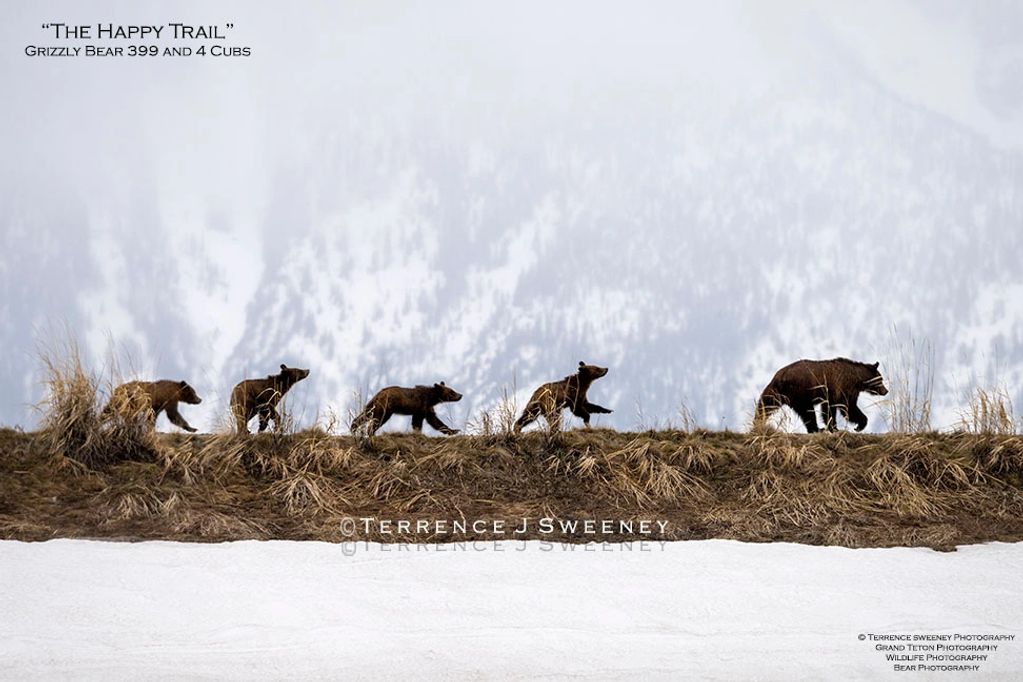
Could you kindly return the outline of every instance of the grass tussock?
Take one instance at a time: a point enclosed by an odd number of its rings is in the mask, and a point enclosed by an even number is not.
[[[887,355],[891,360],[884,369],[889,392],[888,396],[881,402],[890,430],[897,433],[925,432],[931,430],[934,381],[935,355],[933,346],[927,339],[919,340],[911,334],[903,334],[894,326],[891,332]]]
[[[623,447],[597,457],[591,455],[586,458],[585,467],[586,475],[596,476],[607,489],[610,496],[622,505],[634,504],[643,509],[665,504],[704,499],[708,493],[707,486],[700,477],[689,472],[689,464],[706,465],[700,458],[694,458],[690,453],[676,460],[658,447],[656,441],[638,437],[630,441]]]
[[[1018,434],[1021,425],[1015,414],[1012,401],[1007,388],[1003,387],[988,388],[977,387],[969,394],[966,406],[960,412],[960,428],[969,433],[1004,435]]]
[[[101,408],[102,397],[99,378],[84,368],[79,347],[72,339],[56,346],[40,348],[39,355],[45,374],[45,396],[38,408],[43,413],[42,434],[52,452],[61,454],[90,468],[102,467],[118,461],[153,458],[157,450],[151,410],[139,396],[131,394],[115,395]]]

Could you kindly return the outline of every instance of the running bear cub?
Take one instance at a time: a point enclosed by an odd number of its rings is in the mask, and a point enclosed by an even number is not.
[[[161,412],[165,410],[171,423],[189,432],[196,432],[180,414],[177,407],[179,402],[196,405],[202,403],[201,399],[186,381],[161,380],[153,382],[135,381],[119,385],[114,389],[110,401],[104,409],[103,414],[107,415],[112,411],[124,413],[136,413],[150,409],[153,426]]]
[[[352,421],[350,429],[353,434],[363,426],[368,424],[368,435],[372,435],[395,414],[402,415],[411,415],[412,428],[417,432],[421,432],[424,420],[433,428],[446,435],[452,435],[460,432],[447,426],[436,414],[434,407],[443,402],[456,402],[463,398],[461,394],[448,387],[443,381],[432,386],[419,385],[412,388],[393,386],[382,389],[368,402],[360,414]]]
[[[554,431],[560,429],[561,411],[566,408],[582,419],[585,425],[589,427],[590,415],[595,413],[610,414],[611,410],[587,401],[587,391],[593,381],[606,375],[609,368],[589,365],[580,360],[577,373],[566,377],[559,381],[543,384],[533,393],[522,414],[515,424],[516,433],[542,415],[547,422],[550,429]]]
[[[259,432],[265,431],[270,420],[273,420],[276,428],[280,428],[280,418],[276,410],[277,406],[282,398],[295,384],[309,376],[310,369],[289,368],[284,364],[280,364],[281,372],[276,375],[269,375],[265,378],[244,380],[233,388],[230,401],[232,413],[236,420],[238,433],[248,433],[248,422],[258,414],[259,418]]]
[[[856,405],[860,391],[882,396],[888,393],[878,369],[879,363],[868,364],[843,358],[829,360],[800,360],[778,370],[762,394],[758,403],[755,423],[762,423],[776,410],[786,405],[793,409],[804,423],[808,433],[820,431],[814,407],[819,404],[826,429],[830,431],[836,430],[835,417],[836,408],[854,426],[856,431],[862,431],[868,423],[867,417]]]

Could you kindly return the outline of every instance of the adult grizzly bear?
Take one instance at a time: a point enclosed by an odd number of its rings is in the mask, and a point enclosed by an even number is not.
[[[153,425],[161,412],[165,411],[171,423],[189,432],[196,432],[180,414],[177,407],[179,402],[196,405],[202,403],[201,399],[186,381],[160,380],[152,382],[136,381],[124,383],[115,388],[107,405],[102,414],[107,415],[113,412],[124,414],[137,414],[145,410],[150,411]]]
[[[447,435],[457,434],[458,430],[449,428],[436,414],[434,407],[441,402],[456,402],[463,398],[461,394],[448,387],[443,381],[432,386],[418,385],[412,388],[393,386],[382,389],[369,401],[359,415],[352,422],[350,429],[354,433],[363,426],[368,424],[368,433],[371,437],[393,415],[411,415],[412,428],[417,432],[421,432],[424,420],[436,430]]]
[[[516,433],[543,414],[551,430],[559,430],[561,411],[566,408],[582,419],[588,428],[591,414],[596,413],[610,414],[611,410],[587,401],[587,391],[593,381],[607,374],[609,368],[592,365],[587,365],[584,361],[580,361],[577,373],[566,377],[559,381],[543,384],[534,392],[514,427]]]
[[[276,410],[278,404],[283,397],[295,384],[309,376],[310,369],[289,368],[284,364],[280,364],[281,372],[276,375],[269,375],[265,378],[244,380],[233,388],[230,400],[231,410],[236,420],[238,433],[248,433],[248,423],[254,416],[259,415],[259,432],[265,431],[270,420],[273,420],[276,428],[281,427],[280,418]]]
[[[856,431],[862,431],[868,423],[867,417],[856,405],[860,391],[882,396],[888,393],[878,369],[879,363],[868,364],[843,358],[835,358],[830,360],[800,360],[778,370],[762,394],[757,406],[756,423],[762,423],[776,410],[786,405],[795,411],[804,423],[809,434],[819,431],[815,409],[820,404],[826,430],[836,430],[835,409],[842,413],[846,420],[855,425]]]

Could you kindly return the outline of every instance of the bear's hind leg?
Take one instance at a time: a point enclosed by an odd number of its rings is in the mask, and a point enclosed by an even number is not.
[[[421,413],[416,413],[412,415],[411,425],[412,429],[416,432],[421,432],[424,423],[425,415]]]
[[[768,387],[762,394],[756,406],[754,418],[754,426],[766,424],[771,415],[785,404],[785,401],[779,394]]]
[[[804,404],[796,407],[796,411],[806,428],[808,433],[817,433],[819,429],[816,412],[812,404]]]
[[[267,428],[271,419],[273,419],[275,423],[275,427],[279,426],[279,422],[275,411],[269,407],[261,407],[258,412],[259,420],[258,432],[263,433]]]
[[[548,429],[551,433],[555,433],[561,430],[561,419],[562,407],[558,406],[550,406],[542,412],[547,423]]]
[[[349,426],[350,432],[354,435],[356,435],[357,431],[365,424],[369,418],[369,411],[365,409],[358,414],[358,415],[354,417]]]
[[[824,424],[824,428],[829,431],[836,431],[837,429],[835,410],[834,406],[829,402],[826,401],[821,403],[820,402],[821,414]]]
[[[373,418],[371,419],[368,431],[368,435],[373,436],[379,428],[381,428],[393,415],[393,411],[386,409],[381,412],[375,412]]]
[[[537,419],[542,413],[538,402],[530,402],[524,409],[522,414],[516,422],[514,426],[514,430],[516,433],[520,432],[523,428]]]
[[[350,426],[350,430],[353,435],[356,435],[358,431],[364,427],[367,427],[367,435],[372,435],[378,426],[377,422],[381,411],[377,405],[372,402],[365,406],[361,412],[353,419]]]
[[[231,408],[235,417],[237,433],[241,434],[244,433],[249,433],[248,426],[248,422],[253,415],[246,410],[243,406],[236,405]]]

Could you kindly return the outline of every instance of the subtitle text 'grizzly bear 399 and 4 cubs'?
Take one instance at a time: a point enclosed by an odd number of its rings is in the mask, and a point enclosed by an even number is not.
[[[179,402],[196,405],[203,401],[186,381],[159,380],[154,382],[136,381],[124,383],[115,388],[108,403],[104,409],[103,414],[108,415],[112,413],[137,413],[149,409],[154,426],[157,418],[162,411],[166,412],[171,423],[185,430],[193,433],[197,431],[179,414],[177,406]]]
[[[613,413],[610,409],[588,402],[586,393],[593,381],[606,375],[609,368],[590,365],[580,360],[578,372],[561,380],[544,384],[535,390],[516,423],[514,429],[516,433],[539,417],[543,415],[551,431],[557,431],[560,427],[561,411],[567,408],[576,416],[582,419],[586,427],[589,427],[590,415],[598,413],[608,414]]]
[[[775,411],[783,406],[788,406],[795,411],[805,425],[808,433],[816,433],[819,429],[814,406],[820,405],[826,430],[836,430],[835,417],[836,408],[859,432],[863,430],[868,422],[866,415],[858,408],[857,401],[860,391],[882,396],[888,393],[878,368],[880,363],[869,364],[842,358],[828,360],[800,360],[778,370],[760,397],[756,411],[755,424],[762,424]]]
[[[433,428],[446,435],[454,435],[459,431],[449,427],[436,415],[435,406],[443,402],[456,402],[462,399],[461,394],[448,387],[443,381],[432,386],[419,385],[411,388],[393,386],[382,389],[369,401],[358,416],[352,421],[350,429],[353,434],[363,427],[367,426],[367,433],[371,436],[394,415],[410,415],[412,427],[416,432],[421,432],[424,420]]]
[[[286,393],[298,382],[308,377],[310,373],[310,369],[289,368],[284,364],[280,364],[281,372],[276,375],[269,375],[265,378],[245,380],[236,385],[232,391],[230,401],[232,413],[234,415],[239,433],[248,433],[248,422],[258,414],[259,418],[259,432],[265,431],[271,418],[278,430],[281,426],[277,406]]]

